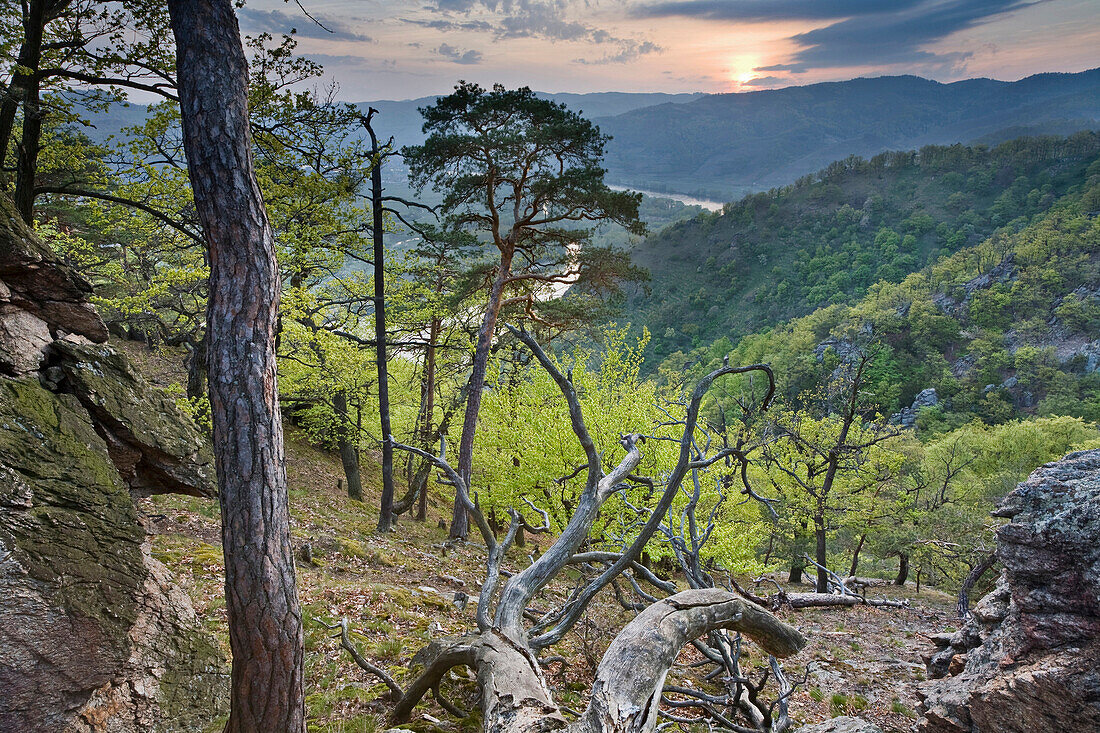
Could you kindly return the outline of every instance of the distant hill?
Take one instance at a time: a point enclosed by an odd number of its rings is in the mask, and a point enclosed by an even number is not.
[[[679,94],[606,92],[582,94],[536,92],[537,96],[566,104],[570,109],[581,113],[588,118],[614,116],[640,108],[662,104],[685,103],[706,96],[700,93],[685,93]],[[377,132],[385,139],[392,135],[398,146],[420,143],[423,138],[421,131],[422,119],[418,109],[434,103],[439,94],[408,100],[374,100],[354,103],[364,112],[371,107],[378,109]],[[108,113],[91,114],[94,127],[85,131],[94,141],[101,142],[111,135],[118,135],[123,127],[139,124],[145,118],[146,108],[142,105],[112,108]]]
[[[785,184],[851,154],[869,156],[884,150],[913,149],[926,145],[976,141],[997,142],[1027,134],[1067,134],[1076,130],[1100,128],[1100,68],[1074,74],[1040,74],[1014,82],[974,79],[945,84],[913,76],[866,78],[773,90],[705,96],[687,103],[668,103],[595,119],[603,131],[613,136],[606,162],[611,181],[641,188],[729,200],[748,192]]]
[[[724,337],[734,340],[826,305],[854,302],[876,281],[899,282],[910,273],[960,249],[980,243],[999,228],[1020,229],[1085,178],[1088,167],[1100,157],[1100,134],[1085,131],[1068,138],[1023,138],[994,147],[928,146],[914,152],[882,153],[867,160],[851,156],[789,186],[751,195],[719,211],[674,224],[634,246],[632,260],[650,270],[652,279],[647,292],[637,292],[627,301],[625,318],[652,331],[651,353],[659,357]]]

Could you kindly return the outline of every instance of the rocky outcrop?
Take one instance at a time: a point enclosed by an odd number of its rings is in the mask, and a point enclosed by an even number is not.
[[[939,399],[935,388],[930,387],[923,390],[915,396],[914,400],[911,406],[903,409],[899,412],[891,415],[890,424],[897,425],[909,428],[914,427],[920,410],[926,407],[936,407],[939,403]]]
[[[0,196],[0,374],[15,376],[36,371],[44,356],[44,349],[51,341],[72,335],[97,343],[106,342],[108,335],[105,325],[87,299],[92,288],[83,278],[61,263],[55,254],[37,239],[4,196]]]
[[[152,557],[131,496],[168,490],[211,496],[215,488],[211,460],[194,425],[172,402],[156,394],[113,349],[89,343],[107,337],[101,321],[85,301],[82,281],[53,258],[13,216],[0,196],[0,403],[0,646],[0,731],[31,733],[144,733],[148,731],[202,731],[226,712],[228,677],[224,656],[198,623],[188,598],[172,584],[165,568]]]
[[[216,495],[216,479],[212,455],[206,443],[191,421],[172,400],[154,389],[133,370],[124,356],[107,346],[57,341],[49,347],[42,381],[54,391],[74,395],[87,412],[97,432],[107,445],[112,461],[135,496],[163,493],[176,493],[212,497]]]
[[[978,602],[968,623],[956,633],[940,639],[941,648],[929,661],[930,676],[940,677],[922,686],[920,733],[1021,733],[1035,731],[1100,731],[1100,541],[1100,450],[1076,452],[1037,470],[1008,495],[995,514],[1012,520],[999,529],[997,555],[1005,569],[994,591]]]

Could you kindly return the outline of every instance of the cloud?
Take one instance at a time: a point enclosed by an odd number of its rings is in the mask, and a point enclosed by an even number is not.
[[[640,42],[632,41],[622,41],[622,49],[617,53],[609,54],[597,59],[588,59],[580,58],[574,59],[574,63],[589,65],[597,65],[623,63],[631,61],[643,55],[663,52],[663,48],[649,41]]]
[[[685,2],[665,2],[642,6],[635,13],[652,17],[671,17],[676,16],[735,21],[832,20],[837,22],[789,37],[799,48],[786,63],[760,67],[756,71],[802,73],[811,69],[908,64],[953,69],[962,65],[971,54],[962,52],[940,53],[928,50],[930,46],[954,33],[972,28],[995,18],[1048,0],[895,0],[764,0],[689,0]]]
[[[369,70],[391,70],[397,67],[397,59],[378,59],[352,55],[335,55],[315,53],[308,53],[305,57],[318,63],[325,67],[341,68],[354,67]]]
[[[490,32],[494,30],[494,26],[488,22],[482,21],[458,21],[443,19],[430,20],[407,18],[401,18],[402,22],[419,26],[444,31],[461,31]]]
[[[322,15],[315,14],[316,21],[303,15],[297,16],[278,10],[261,10],[243,7],[236,11],[242,28],[245,33],[255,33],[288,34],[294,31],[298,37],[331,40],[372,42],[372,38],[357,32],[341,21]]]
[[[443,43],[434,51],[440,56],[456,64],[471,65],[482,63],[482,52],[475,50],[468,50],[464,51],[449,45],[450,44]]]
[[[923,0],[689,0],[685,2],[663,2],[642,6],[636,9],[635,14],[645,17],[691,17],[718,20],[746,21],[821,20],[894,12],[920,4]]]
[[[442,16],[433,19],[405,18],[404,22],[445,31],[474,31],[488,33],[499,39],[533,38],[559,42],[577,42],[600,46],[618,46],[617,50],[608,52],[596,59],[574,59],[579,64],[603,64],[626,63],[643,55],[663,51],[661,47],[649,40],[617,37],[608,31],[570,18],[571,7],[577,0],[436,0],[425,8]]]

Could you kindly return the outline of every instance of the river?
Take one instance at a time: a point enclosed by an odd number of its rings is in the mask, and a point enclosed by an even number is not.
[[[677,193],[673,193],[657,192],[634,187],[609,184],[609,188],[613,190],[620,191],[628,190],[638,192],[650,197],[671,199],[682,203],[686,205],[694,205],[699,206],[708,211],[718,211],[722,209],[725,204],[724,202],[697,198]]]

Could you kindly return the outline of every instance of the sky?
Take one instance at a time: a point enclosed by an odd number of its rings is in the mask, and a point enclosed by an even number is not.
[[[238,12],[243,34],[298,32],[299,52],[321,62],[344,100],[406,99],[449,92],[458,80],[529,87],[546,92],[739,92],[869,76],[912,74],[947,82],[976,76],[1012,80],[1044,71],[1079,71],[1100,66],[1100,0],[413,0],[249,0]]]

